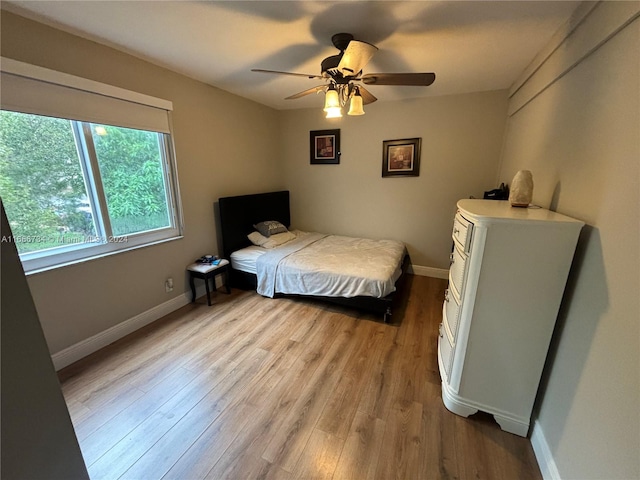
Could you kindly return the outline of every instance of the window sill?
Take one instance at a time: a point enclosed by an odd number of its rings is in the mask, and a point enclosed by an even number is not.
[[[93,261],[107,257],[140,249],[170,242],[177,240],[184,239],[183,235],[155,241],[132,247],[94,255],[83,258],[54,265],[25,271],[25,275],[28,277],[32,275],[38,274],[58,269]]]

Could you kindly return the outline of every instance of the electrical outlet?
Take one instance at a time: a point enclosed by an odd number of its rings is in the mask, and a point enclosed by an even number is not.
[[[173,289],[173,280],[170,276],[165,282],[165,290],[167,293],[172,291]]]

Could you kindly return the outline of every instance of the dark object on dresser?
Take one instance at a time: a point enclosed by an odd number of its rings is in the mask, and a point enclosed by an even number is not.
[[[507,200],[509,197],[509,188],[503,183],[501,183],[500,187],[496,189],[484,192],[483,199],[498,200]]]

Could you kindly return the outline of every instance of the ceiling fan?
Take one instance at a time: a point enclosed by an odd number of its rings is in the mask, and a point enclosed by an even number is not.
[[[332,43],[341,53],[327,57],[321,63],[321,75],[258,69],[251,69],[255,72],[259,72],[304,77],[311,79],[320,79],[325,80],[325,84],[319,85],[287,97],[285,99],[296,99],[314,93],[325,92],[325,110],[328,118],[343,116],[340,108],[350,101],[349,115],[364,115],[363,104],[370,104],[378,99],[362,85],[372,86],[379,85],[408,86],[430,86],[435,80],[435,73],[379,73],[363,74],[363,69],[377,51],[378,47],[363,41],[355,40],[353,35],[346,33],[339,33],[332,36]]]

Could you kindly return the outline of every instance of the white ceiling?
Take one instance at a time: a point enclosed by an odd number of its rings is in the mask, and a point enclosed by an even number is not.
[[[315,74],[320,74],[320,63],[325,57],[339,53],[331,43],[331,35],[340,32],[352,33],[356,39],[375,44],[379,50],[363,72],[436,72],[436,81],[431,87],[370,86],[369,90],[382,101],[508,88],[578,5],[576,1],[381,1],[377,2],[257,1],[4,1],[3,8],[110,46],[233,93],[277,109],[313,107],[323,103],[314,94],[297,100],[283,100],[287,96],[315,86],[323,82],[300,77],[280,76],[250,72],[251,67]]]

